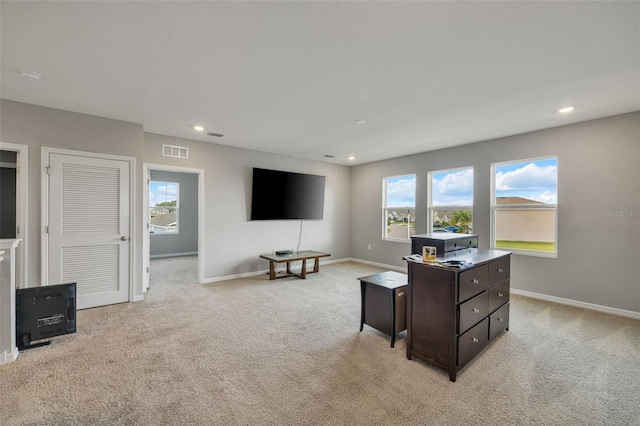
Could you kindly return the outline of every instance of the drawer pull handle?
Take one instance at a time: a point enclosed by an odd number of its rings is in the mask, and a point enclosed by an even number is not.
[[[503,293],[498,293],[498,297],[500,298],[504,297]]]
[[[480,313],[480,310],[476,308],[473,308],[472,311],[474,313]]]
[[[473,281],[472,279],[473,284],[478,284],[479,282],[479,280],[474,278]]]
[[[472,341],[473,343],[477,343],[480,341],[475,337],[473,337]]]
[[[502,268],[498,268],[498,272],[501,273],[505,272],[504,271]]]
[[[498,322],[504,322],[504,319],[502,318],[497,318]]]

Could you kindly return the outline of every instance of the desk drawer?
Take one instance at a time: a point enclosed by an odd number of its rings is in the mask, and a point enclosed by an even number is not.
[[[460,367],[466,364],[480,352],[488,343],[489,318],[485,318],[484,320],[463,334],[458,337],[458,360],[457,365]]]
[[[488,265],[485,264],[459,273],[459,280],[458,284],[459,288],[458,295],[458,302],[462,302],[484,291],[488,288]]]
[[[510,256],[490,262],[488,266],[489,272],[488,270],[489,287],[502,281],[510,278]]]
[[[502,283],[490,288],[489,291],[489,312],[493,312],[505,303],[510,300],[510,281],[506,281]]]
[[[492,340],[509,327],[509,315],[510,303],[507,303],[491,315],[489,319],[490,321],[489,335],[489,339]]]
[[[477,248],[477,237],[473,236],[463,237],[449,241],[445,241],[444,248],[444,252],[450,252],[463,249],[470,248]]]
[[[488,292],[485,292],[459,305],[458,319],[459,317],[458,326],[458,334],[463,333],[468,329],[476,324],[489,314],[489,296]]]

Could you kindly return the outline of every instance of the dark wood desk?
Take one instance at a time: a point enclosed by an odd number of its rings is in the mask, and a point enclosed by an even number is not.
[[[269,272],[270,280],[295,276],[305,279],[307,274],[319,272],[319,258],[331,256],[327,253],[308,250],[305,251],[300,251],[282,255],[272,254],[264,254],[259,257],[270,261]],[[275,266],[278,263],[286,263],[286,274],[279,276],[276,275]],[[300,273],[296,273],[292,272],[290,263],[296,261],[302,261],[302,265]],[[310,259],[314,259],[314,268],[312,272],[306,272],[306,261]]]
[[[394,348],[396,334],[407,329],[406,312],[407,282],[407,274],[389,271],[359,278],[361,285],[361,313],[360,332],[364,323],[382,332],[391,336],[391,347]]]
[[[447,253],[437,257],[437,261],[464,260],[469,263],[469,267],[457,268],[425,263],[410,256],[404,258],[408,261],[407,336],[407,359],[418,358],[447,372],[451,381],[455,383],[457,373],[487,346],[489,342],[509,329],[510,283],[510,252],[506,251],[470,248]]]

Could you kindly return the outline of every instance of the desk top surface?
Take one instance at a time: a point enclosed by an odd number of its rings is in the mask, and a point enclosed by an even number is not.
[[[434,263],[430,263],[422,261],[422,256],[418,256],[414,258],[414,255],[404,257],[403,259],[410,263],[426,266],[428,267],[443,268],[455,270],[461,270],[481,265],[497,259],[511,255],[510,251],[469,248],[446,253],[436,256],[436,262],[444,262],[450,260],[458,260],[467,262],[467,267],[460,268]]]
[[[393,289],[404,286],[408,285],[408,279],[406,274],[396,272],[392,271],[388,271],[380,273],[362,277],[358,277],[358,280],[368,283],[391,289]]]
[[[290,254],[279,255],[275,254],[266,254],[260,255],[260,257],[271,261],[282,262],[299,260],[315,258],[326,257],[330,256],[330,254],[311,250],[307,250],[303,251],[295,251]]]

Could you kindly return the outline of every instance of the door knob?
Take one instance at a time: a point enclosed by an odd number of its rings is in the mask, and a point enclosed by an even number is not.
[[[122,236],[121,239],[121,241],[127,241],[128,239],[128,237],[126,236]]]

